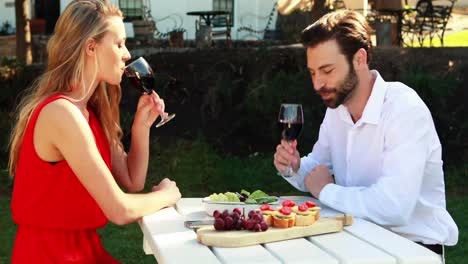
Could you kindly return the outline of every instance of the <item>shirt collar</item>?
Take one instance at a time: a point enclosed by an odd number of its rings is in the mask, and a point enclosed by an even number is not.
[[[370,96],[368,100],[364,109],[363,114],[360,120],[360,123],[365,123],[378,124],[380,118],[386,92],[387,88],[386,83],[380,75],[378,71],[372,69],[371,74],[376,77]]]
[[[355,125],[359,125],[363,123],[378,124],[380,118],[384,100],[387,87],[384,80],[376,70],[371,70],[371,75],[376,76],[374,84],[372,88],[371,94],[367,102],[362,115],[360,119]],[[340,119],[351,125],[354,125],[354,123],[351,118],[350,114],[345,106],[342,103],[337,109]]]

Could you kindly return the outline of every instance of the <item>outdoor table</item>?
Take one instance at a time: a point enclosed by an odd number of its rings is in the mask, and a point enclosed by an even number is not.
[[[387,263],[424,264],[431,264],[442,263],[441,257],[424,247],[368,221],[356,218],[352,225],[344,227],[343,231],[339,232],[244,247],[232,248],[210,247],[198,243],[195,231],[184,227],[184,220],[199,220],[212,219],[204,211],[201,198],[183,198],[173,207],[163,209],[153,214],[144,217],[138,222],[144,235],[143,247],[146,254],[154,254],[158,263],[314,263],[333,264],[344,263],[364,263],[383,264]],[[290,199],[300,204],[307,200],[314,201],[322,208],[320,217],[332,217],[340,213],[325,206],[311,197],[301,196],[284,196],[279,199]]]
[[[196,11],[188,12],[185,14],[192,16],[198,16],[205,22],[207,26],[211,26],[211,23],[213,19],[217,16],[222,15],[227,15],[231,13],[227,11],[215,11],[211,10],[209,11]]]

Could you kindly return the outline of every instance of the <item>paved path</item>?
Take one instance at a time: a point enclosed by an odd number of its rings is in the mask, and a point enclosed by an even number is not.
[[[447,25],[446,34],[446,36],[455,33],[462,31],[468,31],[468,13],[460,13],[456,11],[454,11]]]

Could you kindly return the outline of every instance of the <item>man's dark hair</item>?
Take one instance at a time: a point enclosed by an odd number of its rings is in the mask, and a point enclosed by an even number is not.
[[[364,16],[357,12],[348,10],[344,10],[326,14],[314,23],[303,30],[301,36],[301,42],[306,48],[310,47],[314,47],[321,43],[334,39],[336,40],[341,51],[345,56],[351,65],[354,54],[361,48],[365,49],[368,55],[367,58],[367,64],[370,63],[372,46],[370,35],[372,30],[366,20]]]

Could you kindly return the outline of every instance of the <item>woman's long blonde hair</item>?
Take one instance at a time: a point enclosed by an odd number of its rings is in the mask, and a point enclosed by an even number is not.
[[[123,17],[121,12],[117,7],[105,0],[75,0],[70,3],[59,18],[56,25],[54,33],[48,42],[47,48],[48,56],[48,63],[46,72],[37,79],[32,86],[30,91],[17,106],[16,124],[11,133],[10,144],[9,173],[13,178],[19,158],[20,149],[28,122],[35,108],[44,100],[52,95],[70,92],[72,87],[84,86],[83,78],[84,78],[85,42],[92,37],[96,42],[100,41],[107,31],[107,18],[111,16]],[[121,91],[120,86],[111,85],[101,82],[90,98],[89,105],[99,120],[110,144],[116,144],[121,145],[122,132],[119,117],[119,105],[121,97]],[[83,87],[84,91],[88,91],[90,87]]]

